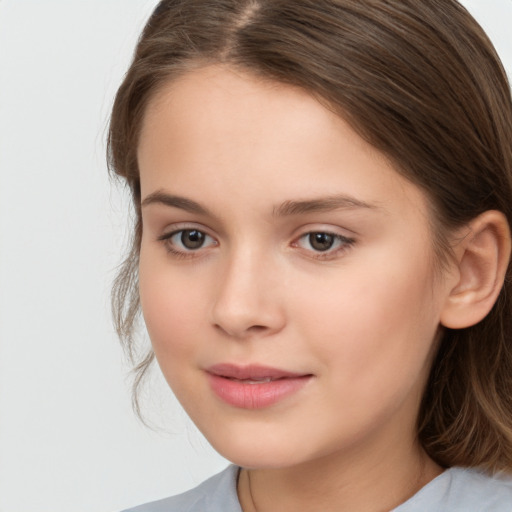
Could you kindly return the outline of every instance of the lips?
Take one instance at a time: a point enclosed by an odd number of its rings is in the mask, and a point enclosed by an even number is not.
[[[229,364],[219,364],[206,369],[208,379],[213,392],[222,400],[232,406],[244,409],[257,409],[269,407],[297,392],[312,378],[312,374],[302,374],[258,365],[240,366]]]

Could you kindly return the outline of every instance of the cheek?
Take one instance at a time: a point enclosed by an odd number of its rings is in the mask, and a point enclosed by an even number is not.
[[[191,349],[191,344],[186,342],[200,330],[200,323],[204,318],[203,304],[205,297],[204,291],[196,282],[184,281],[183,275],[178,272],[170,272],[168,266],[157,261],[141,251],[139,274],[139,287],[142,311],[148,332],[158,360],[173,361]]]
[[[351,266],[349,272],[340,272],[338,278],[333,278],[323,283],[323,287],[311,287],[317,293],[301,294],[308,298],[301,302],[297,299],[295,317],[301,320],[298,330],[315,342],[311,344],[317,358],[325,368],[334,369],[329,373],[342,387],[357,382],[361,384],[361,393],[367,391],[369,396],[387,383],[392,388],[394,382],[408,380],[412,384],[427,363],[438,324],[437,306],[432,293],[432,276],[428,263],[422,258],[393,263],[391,259],[385,257],[386,265],[379,261],[367,262],[359,267]],[[299,297],[300,293],[296,290],[295,297]]]
[[[146,261],[141,257],[139,285],[142,310],[146,326],[157,362],[167,382],[180,401],[189,395],[190,391],[196,388],[197,380],[196,372],[190,372],[190,362],[197,360],[197,350],[201,347],[196,343],[191,343],[192,340],[205,339],[200,334],[200,324],[205,321],[201,302],[205,296],[198,292],[201,288],[188,282],[184,284],[182,275],[170,273],[168,268],[159,268],[155,265],[145,265]],[[181,403],[187,407],[187,402]]]

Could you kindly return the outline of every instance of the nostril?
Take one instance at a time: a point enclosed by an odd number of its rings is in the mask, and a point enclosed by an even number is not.
[[[225,332],[232,336],[244,338],[253,335],[261,335],[268,331],[270,327],[263,325],[253,325],[246,328],[238,328],[231,326],[231,328],[221,325],[223,324],[216,323],[214,328]]]
[[[262,325],[253,325],[255,326],[251,326],[248,330],[256,333],[263,331],[267,329],[268,328]]]

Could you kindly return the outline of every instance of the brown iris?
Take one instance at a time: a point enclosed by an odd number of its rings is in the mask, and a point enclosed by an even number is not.
[[[335,236],[331,234],[327,233],[317,232],[319,233],[309,233],[309,242],[312,248],[318,251],[326,251],[330,249],[333,245],[335,240]]]
[[[200,248],[204,244],[205,238],[205,234],[200,231],[196,230],[183,230],[181,234],[181,242],[185,248],[192,250]]]

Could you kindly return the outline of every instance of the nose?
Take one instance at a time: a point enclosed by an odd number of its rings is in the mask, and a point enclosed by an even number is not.
[[[281,276],[276,264],[262,255],[248,249],[237,253],[224,263],[224,272],[219,273],[217,291],[212,310],[212,321],[215,327],[232,338],[242,339],[258,336],[267,336],[279,332],[285,326],[285,315],[282,295]]]

